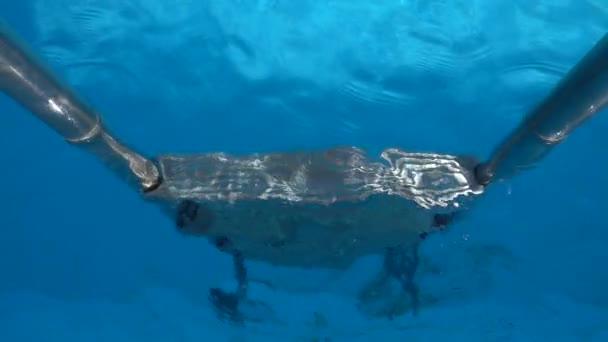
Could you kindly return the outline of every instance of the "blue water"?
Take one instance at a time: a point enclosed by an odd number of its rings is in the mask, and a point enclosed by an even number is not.
[[[420,281],[421,288],[437,298],[416,317],[405,316],[393,321],[365,318],[355,307],[355,295],[380,267],[381,260],[366,257],[346,272],[288,269],[250,262],[251,296],[269,303],[280,320],[238,328],[218,321],[206,299],[208,288],[234,285],[230,259],[200,239],[185,238],[176,232],[171,221],[84,152],[67,145],[60,137],[6,97],[0,95],[0,143],[2,166],[0,181],[0,341],[318,341],[326,337],[333,341],[414,341],[608,341],[608,235],[606,185],[608,115],[601,113],[587,122],[533,170],[510,181],[493,186],[474,208],[447,232],[427,239],[422,251],[427,271]],[[0,16],[58,74],[99,111],[117,136],[144,153],[223,151],[238,153],[353,144],[372,152],[391,145],[413,150],[472,154],[486,158],[492,149],[608,29],[608,2],[601,0],[474,1],[354,0],[347,1],[213,0],[204,1],[116,0],[37,0],[0,3]]]

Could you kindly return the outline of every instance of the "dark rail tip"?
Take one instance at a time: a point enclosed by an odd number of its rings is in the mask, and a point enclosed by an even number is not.
[[[482,186],[486,186],[490,183],[492,179],[492,175],[487,171],[487,165],[484,163],[480,163],[474,167],[473,171],[474,177],[477,183]]]

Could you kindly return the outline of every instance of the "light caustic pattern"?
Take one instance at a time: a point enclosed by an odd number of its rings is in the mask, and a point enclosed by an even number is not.
[[[155,99],[170,106],[194,106],[178,112],[197,114],[210,107],[238,102],[249,104],[236,117],[261,113],[265,115],[288,116],[299,125],[312,126],[324,120],[340,120],[341,128],[348,131],[364,129],[371,116],[352,112],[382,113],[387,120],[395,115],[445,119],[456,115],[458,107],[485,101],[504,104],[504,109],[491,108],[493,115],[522,114],[522,98],[548,90],[608,28],[608,4],[599,0],[486,1],[400,0],[367,1],[363,0],[308,0],[298,1],[262,0],[161,1],[145,0],[123,1],[59,0],[36,2],[35,13],[39,37],[37,47],[49,61],[65,70],[70,83],[101,85],[125,95],[149,98],[152,93]]]
[[[336,202],[361,201],[375,194],[394,194],[412,201],[423,208],[430,209],[447,208],[451,210],[458,209],[472,197],[481,194],[482,189],[472,178],[470,171],[474,162],[463,157],[425,153],[410,153],[395,149],[387,149],[381,153],[384,163],[370,161],[363,151],[356,148],[342,148],[322,151],[301,152],[297,154],[281,155],[254,155],[237,158],[220,153],[182,156],[176,155],[165,155],[157,158],[165,181],[151,196],[169,199],[191,199],[209,201],[231,201],[254,199],[279,199],[295,202],[330,205]]]

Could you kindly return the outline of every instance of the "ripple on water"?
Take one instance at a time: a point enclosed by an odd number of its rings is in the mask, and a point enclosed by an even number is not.
[[[395,92],[384,88],[382,84],[366,82],[359,80],[351,80],[342,87],[341,92],[349,98],[360,103],[377,105],[400,106],[405,106],[413,101],[413,95]]]
[[[580,4],[585,1],[576,0],[562,0],[540,1],[516,0],[515,3],[519,10],[527,14],[528,15],[547,22],[572,23],[576,23],[581,19],[577,15],[573,15],[573,12],[579,11],[585,7]]]
[[[493,53],[491,39],[482,27],[483,15],[476,6],[463,1],[453,7],[442,2],[412,1],[400,5],[383,13],[371,26],[369,30],[373,39],[365,44],[367,53],[355,57],[360,59],[350,65],[348,78],[341,90],[343,94],[357,102],[385,106],[408,106],[424,97],[437,97],[437,93],[454,92],[460,88],[463,79],[467,79],[467,86],[472,82],[467,78],[471,69],[477,68],[479,63],[489,59]]]
[[[40,52],[45,61],[54,66],[59,68],[67,73],[71,82],[75,85],[87,84],[91,84],[90,79],[93,75],[97,85],[101,83],[110,84],[114,84],[121,83],[121,91],[134,90],[138,91],[143,89],[143,84],[139,77],[126,66],[101,58],[80,58],[73,53],[62,47],[51,45],[40,47]]]
[[[116,30],[126,23],[117,12],[98,7],[84,7],[79,10],[70,12],[71,18],[74,25],[84,34],[90,36],[98,36],[101,34],[107,34],[109,33],[108,29]]]
[[[411,31],[407,39],[402,40],[400,44],[410,47],[403,52],[403,59],[388,64],[388,71],[386,66],[378,67],[368,62],[351,71],[350,77],[340,90],[343,94],[357,102],[376,105],[391,106],[406,106],[411,104],[421,97],[459,87],[463,79],[467,78],[470,70],[478,67],[481,62],[489,59],[493,52],[493,47],[482,34],[463,41],[452,41],[446,38],[428,37],[420,32]]]
[[[568,67],[564,64],[551,63],[547,61],[538,61],[536,62],[520,63],[509,66],[500,70],[499,75],[501,82],[509,88],[523,92],[525,92],[532,87],[537,88],[537,87],[548,88],[557,83],[568,71]]]

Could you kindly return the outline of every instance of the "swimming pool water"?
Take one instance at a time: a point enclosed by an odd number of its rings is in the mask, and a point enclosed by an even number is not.
[[[386,339],[512,341],[605,341],[608,337],[608,275],[603,266],[608,262],[605,184],[607,118],[600,113],[576,132],[537,168],[509,182],[498,184],[460,221],[446,233],[428,239],[423,246],[424,270],[419,283],[435,303],[423,308],[419,317],[406,316],[393,321],[368,319],[354,308],[354,295],[377,271],[381,261],[366,257],[346,272],[279,268],[257,263],[249,263],[252,296],[268,303],[275,311],[274,320],[241,328],[219,323],[205,298],[210,287],[233,285],[231,260],[201,240],[184,238],[175,232],[172,223],[82,152],[74,149],[3,95],[0,110],[2,159],[0,253],[0,341],[195,341],[320,340],[328,336],[332,341]],[[0,17],[29,43],[34,51],[98,110],[117,135],[145,153],[216,151],[240,153],[353,144],[373,153],[391,145],[413,150],[473,154],[484,157],[608,29],[608,3],[602,0],[518,1],[311,0],[135,1],[35,0],[0,4]]]

